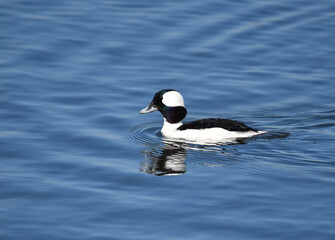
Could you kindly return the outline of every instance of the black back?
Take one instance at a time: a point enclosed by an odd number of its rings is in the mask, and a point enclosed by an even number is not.
[[[207,119],[202,119],[183,124],[178,129],[178,130],[197,129],[215,128],[216,127],[222,128],[229,131],[258,131],[254,129],[250,127],[249,127],[243,123],[234,120],[226,119],[213,118],[209,118]]]

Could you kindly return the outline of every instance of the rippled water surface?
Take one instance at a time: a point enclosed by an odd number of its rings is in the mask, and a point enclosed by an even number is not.
[[[0,2],[0,172],[0,239],[201,239],[335,239],[334,217],[335,181],[335,59],[335,1],[165,1],[68,1],[14,0]],[[162,117],[158,112],[142,116],[138,112],[150,102],[155,92],[166,87],[176,89],[183,94],[188,111],[187,121],[208,117],[230,118],[244,122],[252,127],[269,131],[268,134],[229,144],[205,145],[170,141],[161,136]]]

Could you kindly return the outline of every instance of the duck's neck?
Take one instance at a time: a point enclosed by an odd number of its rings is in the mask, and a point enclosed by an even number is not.
[[[175,124],[181,122],[182,119],[184,119],[187,113],[187,111],[185,107],[184,106],[180,106],[172,107],[165,106],[159,109],[159,110],[163,116],[165,121],[169,122],[171,124]]]
[[[161,130],[162,134],[166,136],[166,135],[170,135],[168,134],[175,131],[182,125],[182,122],[181,121],[176,123],[172,123],[168,122],[164,117],[164,122],[163,126]]]

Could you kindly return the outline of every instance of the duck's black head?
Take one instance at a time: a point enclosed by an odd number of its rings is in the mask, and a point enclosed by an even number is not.
[[[184,101],[182,95],[178,92],[176,90],[170,89],[163,89],[155,94],[150,104],[145,108],[140,111],[141,114],[153,112],[158,110],[169,123],[177,123],[181,121],[186,116],[187,112],[187,111],[184,105]]]

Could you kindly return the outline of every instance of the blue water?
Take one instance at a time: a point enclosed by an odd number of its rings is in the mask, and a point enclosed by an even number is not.
[[[66,240],[105,239],[135,240],[168,239],[335,239],[335,93],[335,1],[312,1],[200,1],[74,1],[13,0],[0,2],[0,234],[0,239],[62,239]],[[183,94],[188,111],[187,121],[208,117],[230,118],[244,122],[252,127],[269,131],[267,136],[253,138],[236,144],[206,146],[166,142],[159,133],[163,120],[159,113],[141,115],[137,112],[150,102],[155,92],[164,88],[176,89]]]

